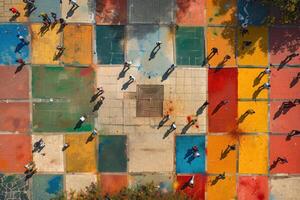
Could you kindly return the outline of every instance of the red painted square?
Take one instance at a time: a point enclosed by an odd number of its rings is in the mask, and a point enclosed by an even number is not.
[[[102,174],[101,172],[100,177],[100,181],[101,193],[102,191],[103,195],[108,194],[113,195],[119,192],[123,188],[128,186],[128,179],[127,175],[107,174]]]
[[[300,28],[298,27],[289,28],[285,27],[279,28],[275,27],[277,28],[270,28],[270,62],[273,64],[279,64],[289,55],[293,53],[300,53],[300,39],[299,41],[300,33]],[[293,65],[300,64],[300,56],[298,56],[294,58],[289,62],[288,61],[288,65]]]
[[[192,176],[193,175],[177,175],[177,179],[176,190],[178,192],[183,192],[187,195],[192,199],[197,200],[204,200],[205,198],[205,192],[206,176],[205,176],[201,174],[197,174],[196,176],[195,174],[194,184],[194,188],[188,187],[183,190],[181,190],[182,186],[189,181]]]
[[[13,132],[26,133],[29,129],[29,116],[30,112],[29,103],[0,103],[0,131],[9,131]]]
[[[29,72],[27,67],[25,65],[22,70],[15,74],[17,67],[7,66],[0,66],[0,98],[3,99],[28,99],[29,97]]]
[[[300,173],[300,153],[299,155],[300,149],[300,137],[296,136],[292,137],[290,141],[286,141],[286,136],[278,136],[272,135],[270,138],[270,165],[272,164],[275,159],[276,161],[278,157],[286,158],[288,161],[288,163],[280,164],[279,162],[276,166],[276,167],[271,170],[270,173]]]
[[[177,0],[177,4],[176,21],[178,25],[184,25],[193,26],[200,25],[204,25],[205,21],[204,9],[205,5],[205,1],[203,0]]]
[[[99,24],[105,24],[109,25],[114,24],[126,24],[127,20],[127,0],[97,0],[96,3],[96,23]]]
[[[28,135],[18,135],[12,134],[10,135],[0,135],[0,170],[1,172],[10,173],[14,173],[18,172],[21,173],[25,171],[24,165],[32,161],[31,144],[31,137]]]
[[[234,130],[236,128],[237,108],[237,77],[237,68],[224,68],[216,72],[214,69],[209,69],[208,76],[208,100],[209,104],[208,109],[208,115],[209,119],[208,124],[208,132],[226,132]],[[227,100],[228,103],[220,107],[217,112],[213,113],[215,112],[218,105],[222,100]]]
[[[278,71],[277,69],[273,68],[272,67],[271,78],[271,98],[274,99],[291,99],[300,98],[300,78],[298,81],[297,74],[300,73],[300,68],[284,68]]]
[[[300,130],[300,125],[299,121],[300,117],[300,105],[293,107],[285,114],[282,114],[278,117],[274,119],[275,114],[279,109],[283,102],[284,101],[271,101],[270,112],[270,128],[272,133],[287,133],[291,131],[292,130]]]
[[[241,176],[243,177],[239,177],[237,193],[238,193],[238,199],[241,200],[268,200],[269,198],[268,185],[268,177],[266,176]]]

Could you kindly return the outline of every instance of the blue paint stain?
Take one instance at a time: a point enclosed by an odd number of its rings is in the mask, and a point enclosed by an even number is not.
[[[46,190],[47,193],[51,194],[55,194],[59,192],[60,190],[61,192],[62,186],[62,176],[56,176],[52,178],[48,181],[48,188]]]

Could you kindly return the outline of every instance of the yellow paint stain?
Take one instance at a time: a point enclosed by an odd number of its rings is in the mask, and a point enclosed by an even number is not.
[[[236,193],[236,180],[235,176],[228,176],[226,175],[224,180],[219,180],[215,185],[211,186],[211,182],[215,179],[216,176],[211,176],[206,180],[208,180],[207,185],[207,200],[231,200],[235,199]]]
[[[69,64],[77,64],[88,65],[92,63],[92,26],[88,25],[70,25],[72,24],[65,26],[64,33],[64,38],[63,42],[66,49],[65,50],[63,58],[63,62]]]
[[[67,172],[95,172],[96,170],[96,156],[95,139],[92,141],[86,144],[86,141],[90,134],[91,133],[86,133],[88,134],[78,134],[66,135],[65,138],[65,142],[69,144],[71,146],[65,150],[66,154],[66,166]]]
[[[218,50],[218,54],[215,54],[209,61],[210,66],[214,68],[215,67],[221,64],[225,56],[228,55],[231,57],[228,61],[224,63],[224,67],[229,66],[236,66],[235,57],[235,29],[227,27],[226,28],[220,27],[208,27],[207,32],[207,55],[210,53],[212,48],[217,48]]]
[[[239,158],[239,173],[263,174],[267,174],[268,172],[268,136],[266,135],[255,135],[257,136],[251,135],[244,135],[240,137]]]
[[[20,16],[15,20],[18,22],[26,22],[28,21],[28,17],[25,16],[24,4],[16,4],[12,7],[14,7],[20,12]]]
[[[263,66],[267,66],[268,64],[267,49],[268,33],[268,29],[264,27],[259,27],[250,26],[248,29],[249,33],[242,36],[241,32],[239,30],[238,35],[238,65],[244,65]],[[243,43],[248,41],[252,43],[248,46],[244,46]]]
[[[32,26],[31,24],[32,38],[32,63],[35,64],[58,64],[58,60],[54,60],[54,57],[57,51],[56,48],[60,43],[60,35],[56,33],[58,29],[58,25],[56,25],[54,29],[51,29],[48,31],[43,35],[40,34],[40,30],[42,26],[41,24],[33,24]]]
[[[237,144],[237,138],[235,138],[230,135],[223,135],[221,136],[208,136],[207,149],[207,163],[208,173],[224,173],[222,172],[231,173],[235,173],[236,171],[236,166],[237,150],[231,151],[230,151],[224,159],[220,160],[221,152],[225,150],[227,147],[227,145],[232,145]]]
[[[227,2],[224,6],[224,1],[216,0],[218,1],[211,0],[207,0],[209,1],[206,1],[207,24],[236,24],[236,16],[235,16],[237,8],[236,9],[237,2],[236,4],[236,0],[229,0],[225,2]]]
[[[267,82],[268,82],[268,75],[264,75],[259,81],[257,78],[260,73],[264,71],[264,69],[260,69],[246,68],[248,69],[242,68],[244,69],[240,68],[238,70],[238,98],[251,98],[255,97],[253,96],[256,92],[260,86]],[[256,98],[268,98],[268,91],[267,89],[263,89],[258,94]]]
[[[248,109],[251,109],[256,112],[254,114],[250,114],[238,125],[239,129],[246,133],[251,133],[258,132],[263,133],[268,131],[268,106],[267,102],[253,102],[255,101],[249,102],[243,102],[239,101],[238,104],[238,118],[239,120],[240,116],[244,114]]]

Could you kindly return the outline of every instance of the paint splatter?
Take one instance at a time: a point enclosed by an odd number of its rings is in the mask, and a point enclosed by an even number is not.
[[[80,76],[86,76],[90,74],[93,70],[93,69],[89,67],[89,68],[82,69],[80,72]]]
[[[58,193],[61,189],[62,188],[61,181],[62,183],[62,178],[61,176],[57,176],[53,178],[48,181],[48,189],[47,187],[46,192],[50,194],[54,194]]]

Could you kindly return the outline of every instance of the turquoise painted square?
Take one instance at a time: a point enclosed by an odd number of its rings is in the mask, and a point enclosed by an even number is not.
[[[268,16],[268,14],[270,11],[270,9],[259,1],[258,1],[238,0],[238,11],[239,11],[238,15],[239,23],[241,24],[245,23],[251,25],[260,25],[264,24],[265,21]]]
[[[117,136],[107,136],[101,135],[103,136],[99,136],[99,140],[98,157],[98,170],[101,172],[126,172],[127,170],[127,163],[126,144],[127,138],[124,136],[119,135]]]
[[[96,29],[96,47],[98,59],[98,63],[101,64],[120,64],[124,63],[124,26],[97,26]]]
[[[59,194],[63,192],[63,176],[61,175],[35,175],[34,177],[33,175],[32,186],[32,200],[50,200],[57,196]]]
[[[35,6],[38,8],[32,12],[29,18],[30,21],[33,22],[42,22],[42,18],[37,16],[41,15],[39,14],[42,13],[47,13],[52,22],[53,20],[53,18],[51,16],[51,12],[56,13],[58,20],[61,16],[61,7],[58,0],[55,2],[52,0],[37,0],[39,1],[35,1]],[[63,16],[64,19],[67,16]]]
[[[176,64],[179,65],[188,65],[200,67],[202,64],[204,59],[205,53],[204,32],[204,31],[203,27],[178,27],[176,31]]]

